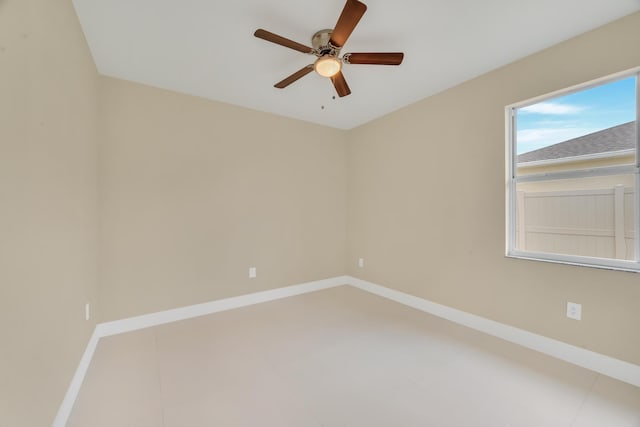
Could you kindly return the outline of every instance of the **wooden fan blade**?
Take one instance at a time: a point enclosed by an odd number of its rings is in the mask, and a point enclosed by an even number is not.
[[[255,31],[254,36],[273,43],[277,44],[299,51],[303,53],[312,53],[313,49],[312,48],[296,42],[278,35],[270,32],[263,29],[259,29]]]
[[[354,29],[364,14],[367,8],[366,5],[357,0],[347,0],[343,10],[335,26],[330,39],[330,43],[335,47],[340,48],[344,45]]]
[[[279,82],[273,86],[277,88],[282,89],[293,83],[306,75],[314,70],[313,65],[311,64],[307,66],[294,73],[288,77]]]
[[[340,98],[349,95],[351,92],[342,72],[339,72],[331,78],[333,84]]]
[[[402,52],[397,52],[381,53],[378,52],[374,53],[346,53],[343,58],[346,63],[353,64],[387,65],[399,65],[402,63],[404,55]]]

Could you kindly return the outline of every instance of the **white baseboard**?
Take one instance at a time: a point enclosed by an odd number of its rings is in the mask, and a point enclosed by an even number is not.
[[[640,388],[640,366],[546,337],[491,320],[398,291],[355,278],[350,276],[348,283],[355,287],[419,310],[451,321],[481,332],[488,334],[599,373],[636,386]]]
[[[338,277],[295,285],[208,302],[134,317],[99,324],[95,327],[101,337],[108,336],[136,330],[215,313],[298,295],[348,284],[349,276]]]
[[[245,295],[223,299],[195,305],[108,322],[102,323],[97,325],[64,397],[63,401],[53,422],[52,427],[65,427],[100,338],[150,327],[243,307],[344,285],[348,284],[349,276],[340,276],[332,278],[284,287]]]
[[[100,338],[205,315],[266,302],[344,285],[350,285],[357,288],[470,328],[534,350],[636,386],[640,388],[640,366],[594,352],[475,315],[353,277],[349,276],[338,277],[249,294],[150,314],[98,324],[88,344],[51,427],[65,427]]]

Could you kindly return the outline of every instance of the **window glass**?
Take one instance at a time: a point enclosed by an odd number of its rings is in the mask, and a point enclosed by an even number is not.
[[[560,254],[626,260],[635,260],[635,223],[634,219],[637,214],[635,203],[636,180],[634,174],[584,178],[525,182],[516,184],[515,245],[517,250],[541,253]]]
[[[516,109],[516,171],[517,175],[635,163],[636,123],[636,75],[573,93],[549,99]]]

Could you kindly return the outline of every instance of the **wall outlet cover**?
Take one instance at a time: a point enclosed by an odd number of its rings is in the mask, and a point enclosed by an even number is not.
[[[566,314],[568,318],[576,320],[581,320],[581,304],[571,302],[567,302],[567,312]]]

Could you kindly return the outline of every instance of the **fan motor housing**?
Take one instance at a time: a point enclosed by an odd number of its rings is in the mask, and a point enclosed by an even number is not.
[[[331,55],[337,57],[341,49],[331,45],[330,40],[333,30],[331,29],[325,29],[316,32],[312,37],[311,42],[317,56]]]

